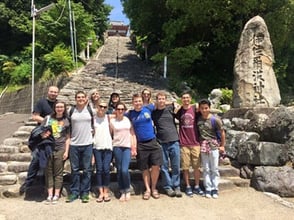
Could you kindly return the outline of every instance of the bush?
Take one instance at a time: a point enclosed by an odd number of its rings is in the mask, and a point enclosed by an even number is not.
[[[44,59],[47,63],[46,64],[49,70],[50,69],[52,72],[54,69],[54,73],[56,76],[60,74],[61,73],[65,73],[71,70],[73,67],[74,66],[71,55],[70,50],[65,48],[63,45],[57,45],[51,53],[44,55]]]
[[[221,100],[221,104],[227,104],[231,105],[232,104],[233,94],[233,90],[226,88],[221,88],[222,95]]]
[[[10,83],[15,85],[19,84],[17,85],[21,84],[21,85],[29,83],[29,82],[31,78],[31,64],[25,63],[23,63],[15,67],[11,74]]]

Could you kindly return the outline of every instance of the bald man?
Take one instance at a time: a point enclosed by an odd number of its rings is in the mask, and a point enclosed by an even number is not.
[[[41,124],[45,117],[45,116],[50,115],[53,111],[53,106],[56,101],[57,101],[57,97],[59,92],[59,89],[55,86],[50,86],[48,89],[47,97],[41,98],[36,104],[32,113],[32,119],[40,124]],[[28,169],[27,176],[25,181],[22,185],[19,190],[20,195],[21,194],[25,193],[26,189],[30,186],[31,186],[34,181],[36,176],[37,176],[39,169],[39,161],[38,148],[36,147],[32,152],[32,159]]]

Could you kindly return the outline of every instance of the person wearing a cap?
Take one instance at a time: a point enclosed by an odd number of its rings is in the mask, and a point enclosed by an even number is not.
[[[115,110],[116,106],[120,101],[120,97],[118,93],[117,92],[113,92],[110,97],[108,105],[108,112],[107,110],[106,114],[113,114],[113,113]]]

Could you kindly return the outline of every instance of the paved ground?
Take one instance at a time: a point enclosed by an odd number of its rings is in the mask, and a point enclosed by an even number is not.
[[[95,202],[95,198],[92,198],[89,204],[83,204],[79,201],[76,201],[72,204],[65,203],[64,196],[57,205],[45,205],[42,198],[38,197],[34,200],[26,200],[24,197],[0,199],[0,220],[14,220],[39,219],[43,220],[66,219],[72,220],[97,219],[120,220],[124,219],[128,220],[139,219],[165,220],[190,219],[240,219],[245,220],[249,219],[253,220],[258,219],[274,220],[277,219],[284,220],[293,219],[294,213],[294,198],[283,199],[273,196],[268,196],[262,192],[258,192],[249,187],[247,188],[235,188],[228,190],[220,191],[220,198],[216,200],[212,199],[208,199],[197,196],[190,198],[186,196],[182,198],[170,198],[163,194],[160,199],[156,200],[151,198],[150,201],[143,201],[141,195],[133,196],[130,202],[124,203],[119,202],[114,196],[111,202],[99,204]],[[11,137],[13,133],[29,119],[30,115],[26,114],[18,114],[8,113],[0,116],[0,144],[6,137]]]
[[[3,143],[4,139],[12,136],[15,131],[17,131],[20,126],[24,125],[24,122],[29,120],[30,116],[30,114],[18,114],[10,113],[0,114],[0,125],[1,123],[0,130],[0,144]]]
[[[294,209],[285,206],[261,192],[258,192],[251,188],[236,188],[234,189],[221,191],[219,199],[209,199],[199,196],[176,198],[170,198],[165,195],[161,195],[161,198],[157,200],[152,198],[148,201],[143,201],[141,195],[132,196],[130,202],[119,202],[117,198],[112,197],[110,202],[97,203],[93,197],[88,204],[84,204],[79,200],[70,203],[65,203],[65,199],[62,197],[58,204],[54,205],[47,205],[42,201],[28,201],[23,198],[5,199],[0,199],[0,220],[24,220],[29,219],[52,220],[92,220],[96,219],[119,220],[135,220],[139,219],[162,220],[172,220],[187,219],[192,220],[196,219],[209,220],[248,220],[284,220],[293,219],[294,213]]]

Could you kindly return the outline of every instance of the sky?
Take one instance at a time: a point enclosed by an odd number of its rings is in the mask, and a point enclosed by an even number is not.
[[[110,14],[109,19],[111,21],[123,21],[125,25],[126,24],[129,24],[129,21],[123,13],[123,8],[120,0],[105,0],[104,2],[109,5],[113,6],[114,7]]]

